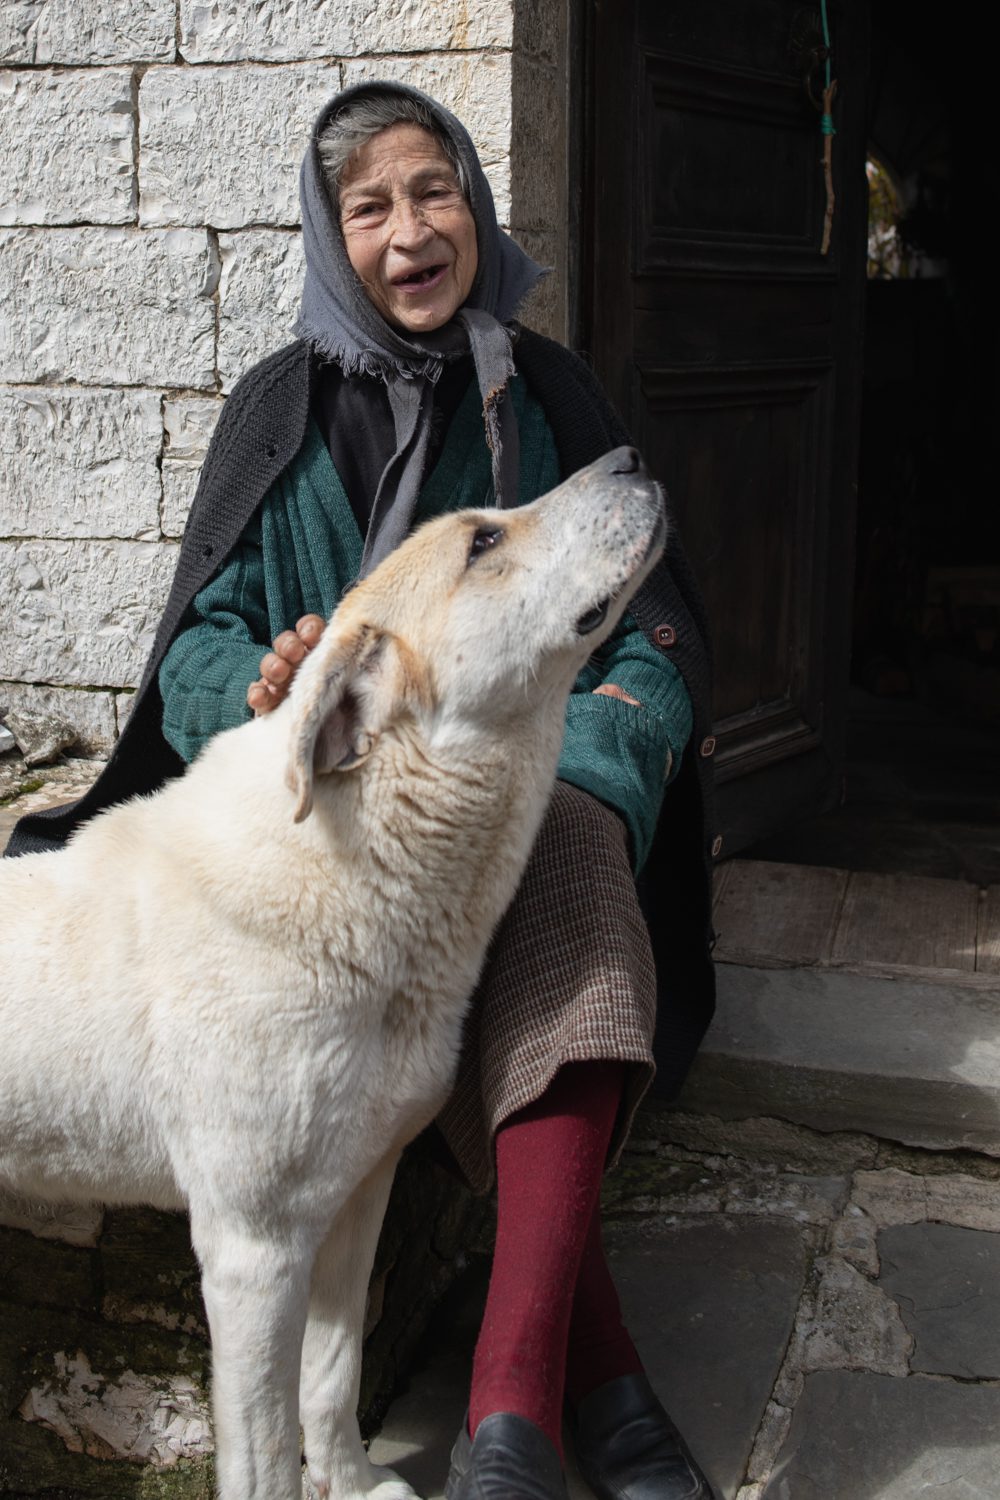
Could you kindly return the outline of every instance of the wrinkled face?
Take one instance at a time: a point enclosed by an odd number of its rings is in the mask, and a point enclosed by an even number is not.
[[[432,332],[448,322],[470,294],[478,263],[475,222],[452,166],[434,135],[420,126],[402,122],[380,132],[359,148],[342,171],[339,188],[341,227],[349,260],[375,307],[391,326],[417,333]]]

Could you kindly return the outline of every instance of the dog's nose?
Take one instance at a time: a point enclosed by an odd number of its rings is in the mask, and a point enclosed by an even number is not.
[[[646,472],[642,458],[635,448],[623,445],[606,456],[607,472],[611,474],[638,474]]]

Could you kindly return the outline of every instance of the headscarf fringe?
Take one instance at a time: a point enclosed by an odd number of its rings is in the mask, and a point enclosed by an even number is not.
[[[428,356],[426,360],[405,365],[395,357],[387,357],[375,351],[349,346],[330,337],[328,333],[300,318],[292,328],[295,335],[308,341],[322,359],[335,363],[346,376],[363,376],[385,380],[399,376],[405,379],[428,379],[435,384],[440,377],[444,366],[441,358]]]

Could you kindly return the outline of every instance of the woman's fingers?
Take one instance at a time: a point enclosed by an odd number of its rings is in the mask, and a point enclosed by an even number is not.
[[[247,703],[257,717],[269,712],[284,700],[298,667],[323,634],[326,622],[320,615],[310,614],[299,619],[294,630],[283,631],[274,640],[272,650],[263,657],[260,666],[261,676],[247,689]]]
[[[268,683],[280,688],[287,685],[293,673],[293,664],[272,651],[263,657],[260,666],[260,672],[263,679]]]
[[[272,651],[286,662],[297,665],[303,660],[308,649],[296,631],[288,630],[281,633],[273,642]]]
[[[299,619],[296,624],[295,633],[308,651],[317,644],[325,629],[326,621],[322,616],[315,614],[307,614]]]
[[[284,696],[284,690],[278,689],[261,678],[250,685],[247,692],[247,703],[257,717],[270,711],[279,703]]]

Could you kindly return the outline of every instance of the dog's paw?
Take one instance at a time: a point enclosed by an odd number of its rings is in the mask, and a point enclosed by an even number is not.
[[[375,1486],[368,1492],[364,1500],[422,1500],[406,1481],[393,1470],[387,1467],[371,1465],[371,1475]]]
[[[420,1496],[393,1470],[387,1467],[367,1464],[363,1474],[357,1476],[353,1483],[341,1475],[336,1482],[322,1481],[318,1483],[305,1472],[303,1484],[303,1500],[421,1500]]]

